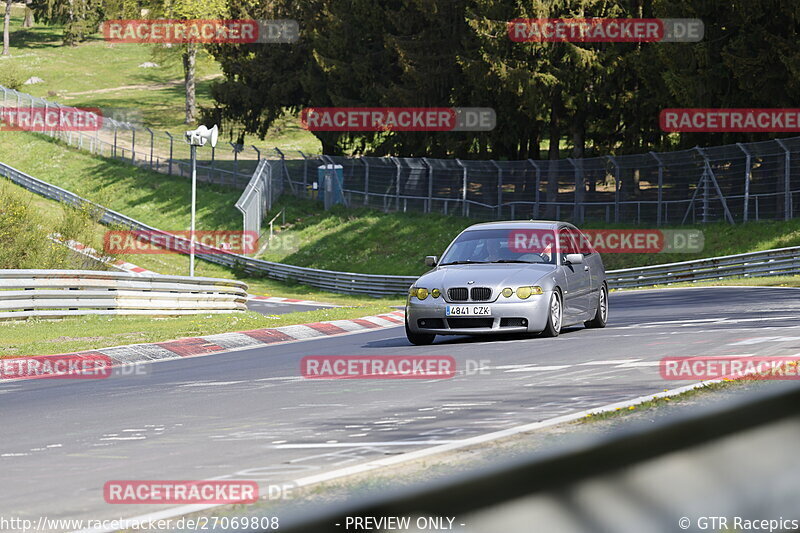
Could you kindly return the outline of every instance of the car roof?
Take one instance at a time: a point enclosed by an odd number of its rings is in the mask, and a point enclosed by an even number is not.
[[[466,231],[485,229],[506,229],[510,230],[517,229],[530,229],[545,230],[556,229],[560,226],[571,226],[570,224],[558,221],[540,220],[513,220],[511,221],[496,221],[476,224],[466,228]]]

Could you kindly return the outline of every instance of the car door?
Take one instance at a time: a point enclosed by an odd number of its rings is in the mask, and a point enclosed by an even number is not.
[[[565,323],[574,323],[586,320],[592,307],[591,298],[592,294],[591,273],[591,266],[588,261],[581,264],[568,264],[565,259],[567,254],[582,252],[575,239],[576,229],[565,226],[559,228],[560,264],[568,285],[564,290],[564,309]]]

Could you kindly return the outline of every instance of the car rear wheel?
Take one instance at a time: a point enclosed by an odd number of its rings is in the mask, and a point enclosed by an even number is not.
[[[593,319],[588,321],[584,322],[585,327],[590,328],[602,328],[606,325],[608,314],[608,291],[605,283],[600,290],[598,305],[596,313]]]
[[[541,336],[546,337],[557,337],[559,334],[561,329],[563,314],[563,308],[561,298],[559,291],[553,290],[548,308],[548,318],[546,328],[541,332]]]
[[[436,336],[435,334],[431,334],[421,333],[412,332],[409,328],[407,320],[405,322],[405,330],[407,338],[412,344],[417,345],[428,345],[432,344]]]

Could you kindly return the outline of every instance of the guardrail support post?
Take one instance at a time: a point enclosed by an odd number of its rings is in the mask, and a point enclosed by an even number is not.
[[[789,150],[781,139],[776,139],[777,144],[785,151],[784,186],[784,220],[789,221],[792,217],[792,203],[790,183],[790,172],[791,156]]]

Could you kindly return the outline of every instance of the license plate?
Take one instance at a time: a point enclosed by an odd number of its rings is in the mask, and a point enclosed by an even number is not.
[[[480,306],[461,305],[457,306],[446,306],[446,316],[488,316],[492,314],[489,306]]]

